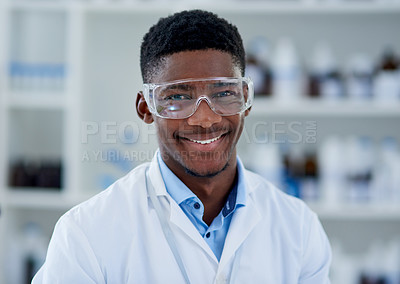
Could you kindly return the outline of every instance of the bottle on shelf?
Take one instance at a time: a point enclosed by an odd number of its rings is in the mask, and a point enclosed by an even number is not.
[[[65,75],[65,65],[61,63],[31,63],[14,61],[10,63],[9,72],[10,89],[13,91],[21,92],[60,92],[64,89]]]
[[[372,178],[372,172],[374,160],[374,150],[371,139],[365,136],[351,136],[346,139],[345,152],[344,152],[347,181],[346,199],[352,203],[369,202],[371,201],[371,191],[370,187]]]
[[[359,284],[360,272],[360,262],[359,258],[347,253],[340,242],[335,239],[330,239],[333,255],[331,266],[330,277],[331,283],[344,284]]]
[[[372,93],[373,71],[373,63],[370,57],[364,54],[356,54],[349,60],[347,76],[346,85],[346,91],[347,95],[350,100],[359,101],[363,101],[372,99]]]
[[[288,144],[285,150],[280,150],[283,154],[281,159],[282,159],[284,166],[283,184],[282,189],[289,194],[300,198],[306,201],[317,201],[319,197],[319,193],[317,181],[318,181],[318,164],[316,159],[316,155],[312,150],[305,151],[303,145],[299,144]]]
[[[26,159],[22,160],[18,160],[10,164],[10,174],[9,183],[10,187],[15,188],[40,188],[53,189],[58,190],[62,188],[62,164],[60,160],[55,161],[43,160],[29,160]]]
[[[305,159],[303,151],[299,144],[293,144],[288,147],[288,151],[284,154],[283,159],[285,167],[284,176],[284,184],[283,189],[289,194],[293,196],[300,197],[301,195],[301,181],[305,174]]]
[[[374,240],[366,251],[360,254],[351,254],[345,251],[340,242],[335,239],[331,240],[333,255],[333,257],[330,276],[332,283],[349,284],[396,284],[400,283],[400,240],[392,239],[385,242],[378,240]]]
[[[382,139],[377,152],[378,156],[374,167],[372,184],[371,186],[373,201],[377,203],[390,204],[397,206],[400,204],[400,153],[398,148],[398,144],[395,138],[391,137],[387,137]]]
[[[344,167],[343,155],[344,149],[344,142],[339,136],[332,136],[324,140],[318,151],[318,163],[320,166],[320,177],[319,181],[320,193],[320,202],[327,206],[336,206],[343,202],[343,197],[346,183],[345,178],[346,173]]]
[[[302,70],[295,45],[289,38],[280,38],[277,43],[272,58],[272,92],[276,99],[285,103],[292,103],[301,99],[303,86]]]
[[[301,182],[301,199],[308,201],[317,201],[319,198],[318,182],[319,176],[319,166],[317,161],[317,157],[315,153],[306,153],[305,157],[304,172],[304,176]]]
[[[6,265],[7,269],[6,279],[7,283],[31,283],[33,277],[43,264],[45,260],[48,242],[42,228],[37,222],[29,221],[22,226],[13,236],[7,249],[8,256]]]
[[[363,204],[392,205],[395,209],[400,205],[400,154],[396,139],[391,137],[384,138],[379,149],[373,142],[371,137],[351,135],[346,137],[330,136],[324,140],[318,149],[306,149],[303,145],[287,143],[258,143],[253,145],[247,158],[246,166],[268,179],[288,194],[298,197],[306,201],[318,202],[325,206],[337,207],[342,205]]]
[[[387,48],[384,52],[381,60],[377,67],[374,81],[374,85],[373,94],[376,101],[383,103],[387,103],[396,102],[400,100],[400,73],[399,60],[392,48]]]
[[[30,222],[25,225],[23,229],[24,241],[24,275],[25,283],[31,283],[34,276],[43,264],[45,260],[46,250],[46,242],[41,228],[37,223]]]
[[[279,148],[277,144],[273,143],[256,143],[252,149],[250,155],[251,159],[249,159],[248,167],[268,180],[274,184],[275,186],[280,187],[282,183],[283,175],[283,165]]]
[[[63,91],[64,87],[66,72],[67,48],[68,46],[66,33],[67,29],[68,17],[66,11],[49,11],[41,9],[24,9],[21,11],[10,11],[10,17],[9,45],[9,55],[7,64],[9,64],[8,78],[10,90],[13,92],[28,94],[35,93],[39,94],[46,93],[59,93]]]
[[[256,95],[271,96],[271,85],[272,81],[271,72],[268,60],[269,58],[269,43],[265,37],[256,37],[249,43],[247,51],[246,66],[245,72],[247,76],[251,78],[254,84],[254,91]]]
[[[314,50],[308,82],[308,95],[313,98],[314,97],[318,97],[325,100],[332,101],[337,100],[343,97],[343,77],[339,70],[331,48],[327,43],[321,42],[316,45]]]

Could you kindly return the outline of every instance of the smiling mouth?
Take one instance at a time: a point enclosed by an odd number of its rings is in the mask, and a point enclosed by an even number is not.
[[[209,144],[214,142],[220,139],[223,135],[221,135],[219,136],[211,139],[205,140],[196,140],[188,138],[185,138],[188,140],[192,142],[193,142],[203,145]]]

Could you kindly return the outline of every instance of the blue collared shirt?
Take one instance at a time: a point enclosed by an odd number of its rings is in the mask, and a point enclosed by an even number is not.
[[[237,181],[229,195],[226,203],[222,210],[209,226],[203,221],[204,207],[200,199],[166,166],[159,153],[158,158],[160,169],[167,191],[177,203],[199,232],[213,251],[219,261],[221,257],[223,248],[233,214],[237,208],[246,205],[246,189],[245,189],[243,173],[244,169],[242,164],[237,157]]]

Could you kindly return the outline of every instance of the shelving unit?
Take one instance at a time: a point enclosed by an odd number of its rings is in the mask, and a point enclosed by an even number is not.
[[[54,192],[44,189],[39,188],[34,190],[35,191],[18,188],[12,191],[7,193],[7,203],[10,207],[15,208],[43,209],[64,209],[66,210],[70,208],[75,204],[69,200],[66,196],[58,192]]]
[[[339,64],[343,65],[349,55],[362,50],[376,59],[385,45],[390,44],[399,52],[400,4],[371,2],[331,3],[308,1],[291,2],[231,1],[192,3],[186,1],[156,2],[129,2],[30,1],[0,0],[0,41],[5,43],[0,46],[0,135],[7,138],[0,140],[0,264],[0,283],[14,284],[13,276],[4,269],[11,241],[26,222],[35,221],[41,225],[48,241],[55,222],[68,209],[100,191],[135,165],[150,160],[156,148],[155,130],[141,122],[136,116],[134,103],[137,91],[141,89],[139,62],[139,50],[142,36],[158,18],[183,9],[198,8],[214,11],[237,25],[246,45],[252,38],[261,35],[274,42],[282,35],[292,37],[304,59],[309,58],[314,42],[325,39],[333,45]],[[389,134],[400,140],[400,134],[393,131],[400,124],[400,103],[383,105],[372,101],[360,102],[341,101],[329,103],[318,100],[302,100],[289,104],[265,97],[257,97],[245,127],[250,127],[260,121],[303,121],[312,120],[318,123],[318,141],[309,147],[318,147],[320,142],[331,133],[369,135],[377,140]],[[358,236],[351,236],[344,231],[351,231],[355,224],[362,223],[364,234],[369,226],[385,232],[371,230],[369,238],[357,245],[359,251],[365,249],[370,240],[382,238],[382,234],[400,239],[400,207],[366,204],[328,206],[315,202],[309,204],[319,215],[329,235],[342,243],[345,248],[353,246]],[[63,161],[62,189],[58,191],[39,188],[9,188],[9,168],[13,153],[17,156],[32,154],[55,154]],[[55,63],[64,63],[66,72],[62,89],[57,91],[40,91],[27,88],[20,90],[11,88],[8,68],[11,61],[35,59],[46,62],[48,54]],[[53,55],[14,47],[36,35],[44,42],[57,40],[53,47]],[[32,35],[23,31],[25,20],[40,15],[46,15],[39,31],[30,26]],[[17,125],[20,119],[30,126],[28,131]],[[241,144],[241,155],[246,155],[246,145]],[[131,157],[133,161],[126,161],[123,157]],[[33,136],[37,143],[28,142]],[[35,138],[35,133],[43,133]]]
[[[0,267],[4,267],[5,261],[4,255],[6,250],[6,244],[4,240],[6,235],[6,223],[7,213],[3,211],[5,211],[5,205],[7,201],[5,197],[6,173],[6,158],[4,157],[6,152],[6,144],[4,138],[0,140],[0,241]],[[6,73],[5,66],[7,59],[5,48],[5,44],[1,44],[0,47],[0,132],[2,133],[2,137],[4,137],[6,127],[6,120],[5,93]],[[4,36],[6,29],[6,25],[8,13],[6,6],[4,1],[0,1],[0,34]],[[0,282],[5,284],[4,278],[4,274],[3,269],[0,273]]]
[[[2,42],[7,43],[1,46],[0,90],[1,100],[1,131],[5,141],[1,141],[1,175],[0,202],[2,213],[0,220],[0,261],[1,265],[0,283],[21,283],[23,272],[22,260],[15,257],[18,253],[18,245],[15,240],[23,241],[23,228],[27,223],[34,222],[39,224],[47,242],[56,221],[63,213],[76,204],[88,198],[78,189],[80,165],[78,156],[80,143],[80,112],[81,77],[81,31],[83,27],[80,10],[70,3],[2,1],[0,20],[2,32]],[[55,159],[61,161],[61,188],[23,187],[10,187],[10,163],[21,158],[36,162]],[[11,62],[18,62],[21,68],[13,73],[14,77],[10,77]]]
[[[370,221],[377,222],[385,220],[399,221],[400,217],[400,210],[399,206],[391,205],[359,204],[353,204],[334,206],[325,205],[317,203],[309,202],[308,204],[316,213],[317,211],[319,217],[323,220],[345,221],[348,220],[359,221],[357,220],[366,221]]]
[[[13,109],[22,109],[53,110],[62,110],[67,103],[64,97],[56,96],[52,94],[46,95],[35,96],[35,97],[24,95],[25,94],[19,95],[15,94],[12,98],[9,98],[8,102],[8,106]]]

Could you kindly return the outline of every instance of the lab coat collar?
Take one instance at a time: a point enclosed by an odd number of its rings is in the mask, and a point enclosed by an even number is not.
[[[149,173],[150,181],[152,184],[155,190],[157,196],[169,196],[166,189],[161,173],[157,160],[157,156],[159,152],[159,150],[157,150],[150,164],[149,169]]]

